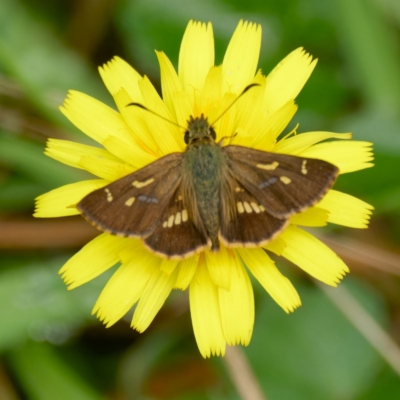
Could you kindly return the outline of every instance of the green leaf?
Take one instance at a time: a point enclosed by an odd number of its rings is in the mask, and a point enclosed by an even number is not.
[[[164,355],[174,347],[177,346],[177,343],[181,338],[178,331],[172,327],[165,328],[159,331],[148,333],[141,337],[140,345],[132,347],[130,351],[125,355],[120,371],[121,375],[120,379],[123,387],[129,398],[143,400],[147,397],[143,393],[143,384],[151,371],[159,360]]]
[[[356,400],[371,400],[394,399],[400,399],[400,383],[399,376],[392,370],[387,366],[382,369],[376,380],[374,380],[368,390],[360,397]]]
[[[398,167],[400,152],[400,119],[385,112],[371,111],[364,110],[354,114],[352,114],[342,119],[335,124],[334,131],[342,132],[347,130],[353,133],[354,140],[371,141],[373,145],[375,159],[373,168],[342,176],[338,180],[338,188],[356,196],[361,196],[364,200],[373,204],[376,209],[376,213],[400,210],[399,191],[398,176],[392,171],[397,171]]]
[[[335,307],[318,288],[296,285],[299,290],[303,304],[301,308],[290,315],[285,314],[265,296],[256,318],[256,323],[252,341],[246,352],[260,382],[269,400],[318,400],[351,399],[363,392],[374,377],[382,362],[376,352],[361,335]],[[386,315],[379,299],[369,288],[358,285],[346,278],[346,286],[350,286],[352,292],[361,294],[362,304],[375,315]]]
[[[0,133],[0,158],[3,164],[7,164],[11,170],[15,170],[30,178],[34,182],[40,183],[44,187],[48,189],[52,189],[58,186],[78,181],[83,179],[88,176],[82,173],[82,171],[68,167],[48,157],[43,154],[45,146],[37,143],[18,138],[5,135]]]
[[[22,179],[19,177],[13,176],[11,177],[7,177],[4,181],[0,182],[0,214],[4,215],[4,213],[22,211],[31,211],[33,207],[33,199],[45,192],[48,188],[33,183],[26,179]]]
[[[89,314],[104,282],[105,276],[71,292],[67,290],[58,273],[65,259],[58,258],[47,261],[32,263],[22,266],[13,265],[13,268],[0,271],[0,318],[2,327],[0,331],[0,351],[18,346],[29,338],[41,341],[47,341],[57,344],[65,342],[80,328],[84,325],[96,320]]]
[[[374,148],[377,152],[393,156],[400,156],[400,118],[391,115],[387,112],[380,112],[368,110],[364,110],[342,119],[335,124],[335,130],[344,132],[345,131],[354,132],[353,140],[360,140],[369,141],[374,144]]]
[[[16,377],[22,386],[29,399],[36,400],[100,400],[104,398],[98,394],[77,376],[63,361],[56,352],[50,345],[41,343],[27,342],[27,343],[11,353],[9,359]]]
[[[110,99],[101,83],[100,77],[95,74],[95,68],[91,68],[80,56],[69,49],[56,37],[54,32],[49,29],[34,16],[34,11],[26,9],[24,5],[18,0],[0,0],[0,65],[12,75],[22,87],[34,105],[44,115],[57,124],[71,130],[72,126],[64,116],[59,112],[58,107],[62,102],[69,89],[80,90],[100,99]]]
[[[348,59],[353,69],[353,74],[365,96],[370,107],[377,110],[396,114],[400,107],[400,77],[399,73],[400,67],[400,61],[394,37],[389,30],[380,11],[371,0],[336,0],[340,13],[337,23],[341,25],[338,33],[342,35],[343,43],[347,52]]]

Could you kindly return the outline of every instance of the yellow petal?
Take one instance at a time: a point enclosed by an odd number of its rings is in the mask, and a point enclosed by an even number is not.
[[[121,115],[112,110],[108,118],[105,114],[103,128],[93,133],[92,137],[97,140],[105,146],[111,154],[107,155],[106,150],[99,149],[88,151],[91,147],[82,145],[75,144],[75,149],[70,145],[66,145],[67,141],[57,141],[52,139],[48,146],[53,150],[58,150],[56,155],[54,151],[48,154],[53,157],[62,157],[62,162],[72,162],[76,165],[79,154],[86,155],[92,155],[113,160],[122,159],[130,164],[136,169],[140,168],[155,160],[156,156],[151,154],[145,146],[140,146],[140,141],[135,140],[135,136],[121,118]],[[72,93],[70,97],[71,101],[68,106],[68,111],[71,117],[81,119],[85,125],[90,125],[92,120],[95,127],[100,117],[93,115],[93,109],[100,114],[104,111],[102,106],[93,108],[92,99],[87,100],[79,94]],[[142,125],[138,122],[139,118],[135,118],[132,124],[135,128],[135,132],[141,133],[143,137],[151,138],[147,126],[145,126],[145,132],[139,129]],[[131,122],[132,109],[136,107],[126,107],[122,107],[124,111],[123,116],[128,116],[128,122]],[[132,101],[129,97],[122,98],[121,94],[127,92],[121,92],[115,96],[127,105]],[[156,147],[154,140],[151,144]],[[67,152],[71,152],[69,156],[66,155]],[[97,138],[93,136],[100,134]],[[61,146],[62,142],[66,146]],[[56,148],[53,142],[56,142]],[[82,114],[87,111],[86,115]],[[60,153],[63,149],[65,152]],[[80,129],[84,129],[82,125]]]
[[[322,200],[318,203],[317,207],[328,211],[328,222],[350,227],[363,229],[368,227],[370,216],[374,207],[368,204],[363,201],[352,196],[335,190],[330,190]]]
[[[175,113],[178,108],[174,103],[173,98],[174,94],[178,93],[182,91],[182,86],[178,76],[171,62],[165,54],[164,52],[155,51],[159,62],[161,79],[162,95],[164,101],[171,113]]]
[[[312,72],[316,64],[317,60],[312,61],[312,57],[301,48],[298,48],[291,53],[280,62],[268,75],[265,89],[264,108],[269,112],[273,112],[281,107],[289,101],[295,99],[305,84]]]
[[[371,150],[372,143],[359,141],[355,141],[345,142],[339,141],[337,142],[328,142],[315,145],[299,153],[298,156],[320,159],[331,163],[339,168],[341,174],[355,171],[371,167],[375,164],[370,163],[373,159],[372,148]]]
[[[100,179],[96,179],[94,180],[88,180],[66,185],[63,186],[46,193],[36,198],[36,208],[34,216],[40,218],[60,217],[80,214],[75,205],[85,196],[95,190],[107,185],[110,182]]]
[[[224,91],[228,91],[234,93],[239,94],[247,85],[251,83],[256,73],[261,45],[261,25],[240,21],[236,29],[228,46],[223,62],[223,73]]]
[[[206,262],[207,268],[211,278],[215,286],[228,290],[230,289],[231,271],[232,265],[236,262],[233,256],[231,251],[229,251],[223,246],[221,246],[220,251],[215,253],[211,251],[205,251]]]
[[[327,225],[328,220],[329,216],[329,212],[323,209],[319,207],[312,207],[300,213],[295,215],[290,218],[290,224],[297,225],[313,227],[318,227]]]
[[[145,118],[148,129],[151,133],[156,143],[158,144],[161,154],[169,154],[174,152],[178,152],[181,150],[179,144],[182,140],[182,130],[179,128],[161,118],[156,116],[150,112],[143,110],[142,114]],[[154,111],[162,117],[171,122],[173,117],[168,109],[147,77],[138,83],[142,92],[144,103],[149,110]]]
[[[89,156],[82,156],[79,162],[79,164],[82,168],[99,177],[109,181],[114,181],[119,179],[131,173],[135,170],[131,165],[118,161],[113,160],[99,159],[97,157]]]
[[[164,272],[169,275],[173,273],[177,267],[180,261],[176,260],[162,259],[161,262],[160,266],[160,270]]]
[[[131,326],[141,333],[149,326],[169,295],[175,284],[177,274],[176,270],[171,274],[167,274],[163,271],[159,270],[151,276],[147,284],[136,308],[132,321]]]
[[[334,138],[339,139],[352,139],[352,133],[347,133],[339,134],[341,133],[323,132],[307,132],[284,139],[281,140],[274,146],[273,151],[279,153],[287,154],[296,155],[307,149],[315,144],[325,140]]]
[[[188,97],[187,92],[182,91],[178,93],[174,93],[173,100],[175,107],[175,111],[176,121],[179,126],[186,128],[180,130],[178,137],[178,144],[181,152],[185,151],[186,146],[184,139],[184,133],[188,124],[189,117],[195,115],[194,113]]]
[[[123,264],[128,264],[137,257],[138,252],[140,252],[140,262],[143,263],[151,264],[151,263],[155,264],[159,267],[162,259],[154,254],[148,251],[144,246],[142,240],[138,239],[130,239],[134,242],[132,246],[121,249],[118,253],[119,258]]]
[[[251,88],[249,91],[248,91],[237,101],[235,111],[235,129],[240,128],[247,132],[252,138],[254,130],[254,126],[258,126],[259,124],[260,115],[264,115],[262,108],[261,109],[263,94],[264,90],[262,85]]]
[[[112,236],[108,234],[103,233],[84,246],[82,249],[66,262],[59,272],[64,282],[68,285],[68,289],[73,289],[95,278],[113,266],[119,261],[118,252],[122,249],[126,247],[132,246],[133,240],[129,239]]]
[[[60,107],[60,111],[77,127],[88,136],[98,142],[103,144],[104,140],[110,136],[116,136],[130,143],[131,139],[131,134],[121,115],[109,107],[97,100],[85,94],[75,91],[69,91],[62,107]]]
[[[298,293],[289,280],[279,272],[274,263],[265,252],[265,251],[260,248],[253,249],[234,249],[240,256],[247,267],[264,288],[282,309],[287,313],[292,312],[301,305],[301,302]]]
[[[269,250],[269,251],[273,252],[278,255],[282,255],[283,252],[286,245],[285,241],[283,239],[282,240],[280,235],[278,235],[275,239],[266,245],[262,247]]]
[[[196,115],[203,113],[209,117],[209,122],[211,123],[220,116],[219,113],[221,113],[220,107],[218,107],[222,97],[222,66],[215,66],[210,69],[206,78],[204,85],[203,91],[201,91],[201,95],[199,103],[199,109],[195,111]]]
[[[269,114],[262,114],[258,120],[258,123],[252,131],[254,134],[252,141],[251,147],[265,151],[275,151],[274,144],[277,138],[287,126],[292,119],[296,112],[298,107],[294,102],[294,100],[290,100],[276,111]]]
[[[159,260],[144,249],[141,243],[137,241],[138,243],[132,243],[131,249],[135,250],[134,258],[127,263],[123,263],[113,275],[103,290],[93,309],[92,314],[97,313],[98,318],[107,324],[107,327],[111,326],[125,315],[139,299],[142,295],[145,287],[147,283],[153,274],[157,273],[159,265]]]
[[[219,105],[219,111],[217,117],[221,117],[215,124],[214,126],[217,137],[216,138],[216,142],[218,142],[223,138],[229,138],[234,139],[233,135],[237,134],[239,137],[241,133],[241,128],[235,127],[235,121],[234,117],[236,108],[236,105],[230,107],[237,96],[231,93],[225,93]],[[231,139],[224,139],[229,143]]]
[[[79,163],[82,156],[89,156],[97,158],[99,161],[104,160],[121,161],[108,151],[104,149],[64,140],[52,139],[48,139],[45,151],[46,155],[59,161],[65,164],[73,167],[82,169],[83,168]]]
[[[213,284],[207,269],[204,263],[200,263],[195,275],[190,285],[190,303],[191,317],[195,336],[199,350],[204,358],[210,357],[212,355],[225,355],[226,344],[222,328],[217,287]]]
[[[178,273],[176,282],[174,288],[184,290],[186,290],[192,280],[198,266],[199,260],[199,253],[183,261],[182,260],[178,266]]]
[[[235,345],[237,344],[248,345],[250,341],[252,334],[254,322],[254,299],[252,285],[240,259],[239,261],[235,256],[235,262],[232,262],[230,267],[232,268],[230,291],[220,288],[218,291],[222,326],[225,339],[228,345]]]
[[[315,278],[329,285],[336,287],[345,274],[349,272],[348,268],[340,258],[336,254],[320,241],[310,234],[301,229],[290,226],[278,237],[284,241],[285,245],[281,254],[278,253],[298,266]],[[276,252],[277,251],[267,244],[266,249]]]
[[[135,170],[139,169],[155,161],[156,161],[157,157],[153,154],[149,153],[138,146],[134,147],[131,145],[116,137],[112,137],[110,136],[104,141],[104,145],[110,152],[114,154],[120,159],[130,164],[133,168]]]
[[[114,95],[114,99],[121,114],[124,120],[129,127],[132,138],[135,144],[141,148],[140,153],[144,150],[155,155],[161,154],[159,148],[159,147],[147,125],[146,119],[149,115],[149,111],[144,110],[140,107],[132,105],[133,100],[124,89],[122,89]],[[139,104],[143,105],[144,99]],[[130,141],[126,142],[130,144]]]
[[[178,68],[180,80],[185,91],[189,93],[193,100],[193,94],[202,89],[205,80],[210,68],[214,65],[214,47],[213,32],[211,23],[205,24],[206,23],[196,22],[191,20],[187,27],[182,40],[179,56],[179,66]]]
[[[113,96],[122,89],[125,90],[133,101],[141,103],[143,101],[140,89],[139,90],[138,81],[142,79],[139,73],[126,62],[118,57],[114,57],[113,59],[99,68],[99,71],[104,83],[109,91]]]

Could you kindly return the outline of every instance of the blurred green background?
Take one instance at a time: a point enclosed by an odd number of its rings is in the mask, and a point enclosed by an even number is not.
[[[250,392],[251,386],[260,386],[266,400],[375,400],[400,398],[400,250],[400,2],[396,0],[255,0],[251,1],[231,0],[57,0],[0,0],[0,399],[78,400],[111,399],[257,399]],[[146,333],[140,335],[129,328],[129,317],[108,329],[90,315],[91,309],[110,273],[71,292],[67,291],[57,273],[62,264],[97,233],[78,217],[36,221],[32,216],[34,197],[51,189],[83,178],[82,173],[43,156],[46,139],[52,137],[87,142],[86,138],[57,111],[68,89],[80,90],[111,105],[112,101],[102,84],[96,68],[115,55],[121,56],[159,87],[159,74],[154,49],[164,50],[176,66],[181,38],[189,19],[212,22],[216,39],[217,63],[221,62],[225,49],[240,18],[260,23],[264,33],[259,67],[266,73],[293,49],[303,46],[319,60],[316,70],[298,98],[299,110],[294,119],[300,126],[299,133],[310,130],[353,131],[355,139],[373,141],[375,146],[376,164],[374,168],[340,177],[337,187],[370,203],[376,208],[369,230],[327,228],[322,237],[348,264],[352,272],[338,289],[325,290],[296,268],[278,259],[278,266],[292,279],[302,298],[303,306],[292,315],[287,316],[255,282],[256,314],[255,330],[250,346],[237,352],[252,372],[252,380],[248,381],[245,374],[232,375],[231,370],[238,365],[234,358],[203,360],[198,352],[192,332],[186,292],[174,292]],[[243,396],[237,390],[242,384],[245,388]]]

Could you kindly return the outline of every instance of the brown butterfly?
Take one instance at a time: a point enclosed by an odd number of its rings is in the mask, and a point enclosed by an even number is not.
[[[100,230],[115,235],[142,239],[147,249],[162,257],[172,259],[183,259],[203,250],[210,249],[218,252],[221,243],[228,247],[254,247],[263,245],[275,238],[287,226],[289,217],[306,209],[317,203],[332,186],[338,174],[338,168],[325,161],[262,151],[235,145],[222,146],[222,141],[216,143],[216,132],[205,116],[191,117],[183,138],[187,146],[184,152],[167,155],[141,169],[89,194],[78,203],[77,208],[87,220]]]

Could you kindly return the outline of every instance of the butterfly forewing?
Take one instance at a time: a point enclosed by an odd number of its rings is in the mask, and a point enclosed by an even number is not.
[[[211,247],[211,242],[206,233],[204,226],[196,227],[191,217],[192,213],[188,208],[190,201],[184,201],[182,188],[180,186],[170,200],[162,215],[158,225],[152,234],[144,240],[145,245],[152,251],[161,256],[174,259],[182,259],[194,254],[204,249]]]
[[[99,229],[112,234],[128,237],[138,237],[143,238],[148,236],[153,232],[181,181],[181,172],[180,168],[182,157],[182,153],[174,153],[166,156],[133,173],[89,194],[78,203],[77,207],[87,220]]]
[[[313,205],[320,200],[333,184],[338,174],[338,168],[327,162],[320,160],[261,151],[240,146],[225,146],[222,151],[226,154],[230,173],[259,203],[263,205],[268,213],[277,218],[287,218]]]

